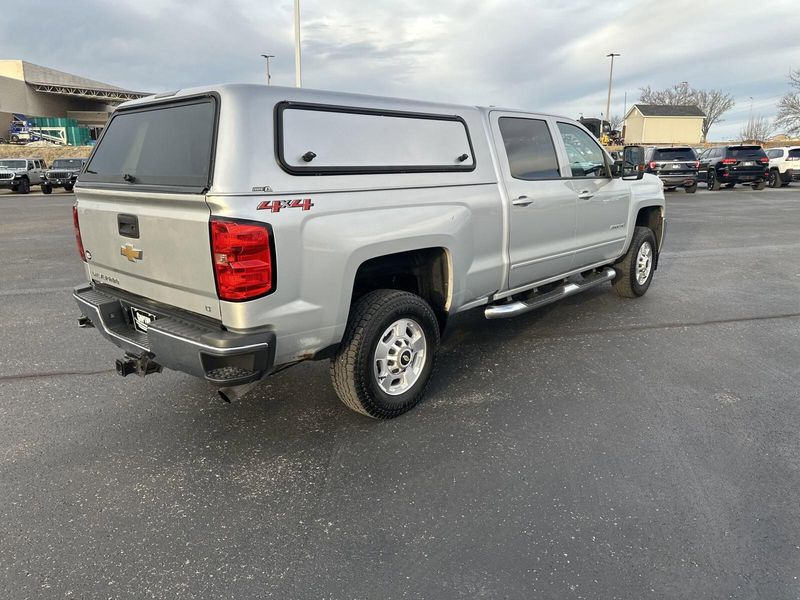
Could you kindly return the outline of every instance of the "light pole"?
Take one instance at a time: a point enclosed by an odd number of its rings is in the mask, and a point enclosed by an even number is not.
[[[302,87],[301,64],[301,50],[300,27],[300,0],[294,0],[294,22],[295,44],[295,84],[297,88]]]
[[[615,53],[611,53],[605,56],[611,58],[609,80],[608,93],[607,102],[606,115],[606,119],[610,118],[609,117],[611,96],[612,83],[613,71],[614,57],[622,56],[621,54]],[[602,129],[602,121],[601,123],[601,131]]]
[[[275,55],[263,54],[261,56],[266,59],[266,69],[267,81],[268,85],[271,85],[270,61],[271,58],[275,58]]]

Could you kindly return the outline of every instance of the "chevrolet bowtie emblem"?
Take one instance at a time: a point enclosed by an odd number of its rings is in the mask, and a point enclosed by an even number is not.
[[[139,249],[135,249],[132,244],[128,243],[120,247],[120,254],[126,257],[130,262],[134,262],[137,260],[141,260],[143,255],[143,251]]]

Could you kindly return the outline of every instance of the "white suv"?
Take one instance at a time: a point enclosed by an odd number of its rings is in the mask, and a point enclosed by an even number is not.
[[[773,148],[766,150],[769,161],[769,186],[773,188],[779,188],[787,185],[792,181],[800,181],[800,146],[794,146],[790,147],[783,147]]]

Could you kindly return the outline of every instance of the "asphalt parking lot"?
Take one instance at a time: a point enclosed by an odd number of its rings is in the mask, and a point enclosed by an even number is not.
[[[328,382],[327,363],[307,363],[280,373],[238,403],[224,404],[204,382],[176,373],[122,379],[113,372],[118,351],[94,331],[78,329],[70,288],[84,279],[71,228],[71,194],[0,196],[0,598],[627,598],[800,598],[800,185],[780,190],[669,193],[667,249],[648,295],[638,300],[621,300],[604,287],[511,321],[484,321],[479,312],[459,317],[446,335],[437,374],[423,405],[390,423],[367,420],[341,406]]]

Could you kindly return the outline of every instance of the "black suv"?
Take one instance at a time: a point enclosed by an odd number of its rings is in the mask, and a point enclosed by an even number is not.
[[[675,189],[677,187],[683,187],[687,193],[694,193],[697,188],[699,162],[693,149],[689,147],[656,147],[647,149],[645,155],[645,172],[651,173],[658,176],[663,183],[665,190]]]
[[[752,145],[741,145],[739,146],[725,146],[707,149],[700,157],[700,176],[705,178],[709,190],[718,191],[723,184],[726,188],[732,188],[738,183],[750,183],[754,190],[760,190],[764,188],[769,176],[769,160],[765,152],[760,146]]]

